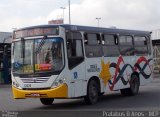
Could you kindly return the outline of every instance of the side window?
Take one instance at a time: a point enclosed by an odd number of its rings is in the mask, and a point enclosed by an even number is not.
[[[133,40],[132,36],[119,36],[119,43],[120,51],[121,55],[128,56],[134,55],[133,41]]]
[[[86,33],[85,35],[84,33],[85,41],[84,39],[85,45],[85,49],[87,58],[88,57],[101,57],[102,56],[101,41],[100,34],[96,34]]]
[[[134,38],[135,52],[136,55],[147,55],[148,51],[147,46],[147,41],[146,37],[142,36],[135,36]]]
[[[104,56],[108,56],[109,58],[109,56],[114,57],[121,55],[120,54],[118,46],[118,40],[117,35],[102,35],[103,50]]]
[[[119,41],[120,45],[128,45],[126,46],[131,45],[132,45],[132,37],[130,36],[119,36]]]
[[[83,48],[82,43],[82,38],[81,33],[77,32],[68,32],[66,33],[67,41],[67,51],[68,61],[69,69],[71,69],[78,65],[79,64],[84,60]]]
[[[148,52],[150,55],[151,53],[151,45],[152,47],[151,43],[151,39],[149,35],[147,38],[147,40]]]

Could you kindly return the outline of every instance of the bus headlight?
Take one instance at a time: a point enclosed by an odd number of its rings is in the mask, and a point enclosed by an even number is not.
[[[65,83],[65,78],[61,77],[63,78],[59,78],[54,81],[52,85],[52,88],[57,87]]]
[[[52,86],[53,87],[57,87],[58,86],[58,82],[54,82]]]
[[[65,82],[61,79],[57,82],[59,82],[59,84],[63,84]]]
[[[18,83],[14,80],[12,78],[12,85],[17,88],[20,89],[22,89],[19,84],[20,83]]]

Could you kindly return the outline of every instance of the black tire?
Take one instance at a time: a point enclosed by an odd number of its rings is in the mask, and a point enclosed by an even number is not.
[[[140,83],[139,79],[137,75],[132,75],[130,82],[130,88],[122,89],[120,90],[122,95],[125,96],[133,96],[138,94],[139,90]]]
[[[45,105],[52,105],[52,104],[54,100],[54,98],[40,98],[41,103]]]
[[[98,97],[99,91],[98,84],[95,80],[91,80],[88,85],[87,90],[87,95],[85,96],[85,100],[86,104],[90,104],[88,105],[94,104],[98,101]]]

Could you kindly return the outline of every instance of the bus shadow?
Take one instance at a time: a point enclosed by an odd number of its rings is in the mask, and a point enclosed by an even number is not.
[[[70,99],[54,101],[56,102],[52,104],[54,105],[47,106],[43,106],[36,108],[36,110],[40,110],[55,111],[59,110],[60,111],[93,111],[93,110],[98,111],[98,110],[100,111],[104,109],[110,110],[117,109],[131,109],[136,108],[134,109],[140,108],[144,108],[148,105],[151,105],[145,102],[148,102],[154,97],[150,96],[150,91],[142,91],[136,96],[122,96],[119,91],[114,93],[114,92],[110,94],[106,94],[100,97],[99,96],[99,100],[96,104],[92,105],[88,105],[85,103],[83,98],[79,99]],[[155,103],[154,101],[153,103]],[[157,105],[156,103],[155,105]]]
[[[123,96],[119,93],[114,93],[112,94],[106,94],[100,97],[99,98],[98,102],[96,104],[92,105],[87,105],[84,100],[83,98],[77,99],[67,99],[64,101],[59,100],[59,102],[54,102],[53,105],[47,106],[43,105],[45,106],[43,106],[36,109],[48,110],[52,110],[50,109],[57,110],[84,110],[93,109],[97,109],[102,106],[102,107],[107,108],[105,107],[110,107],[112,105],[113,107],[112,103],[125,98],[124,96]]]

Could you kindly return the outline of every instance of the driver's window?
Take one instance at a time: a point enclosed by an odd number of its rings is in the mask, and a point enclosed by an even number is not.
[[[79,64],[84,60],[83,48],[82,43],[82,37],[81,33],[77,32],[68,32],[66,33],[67,41],[67,49],[68,61],[69,69],[71,69],[78,65]]]

